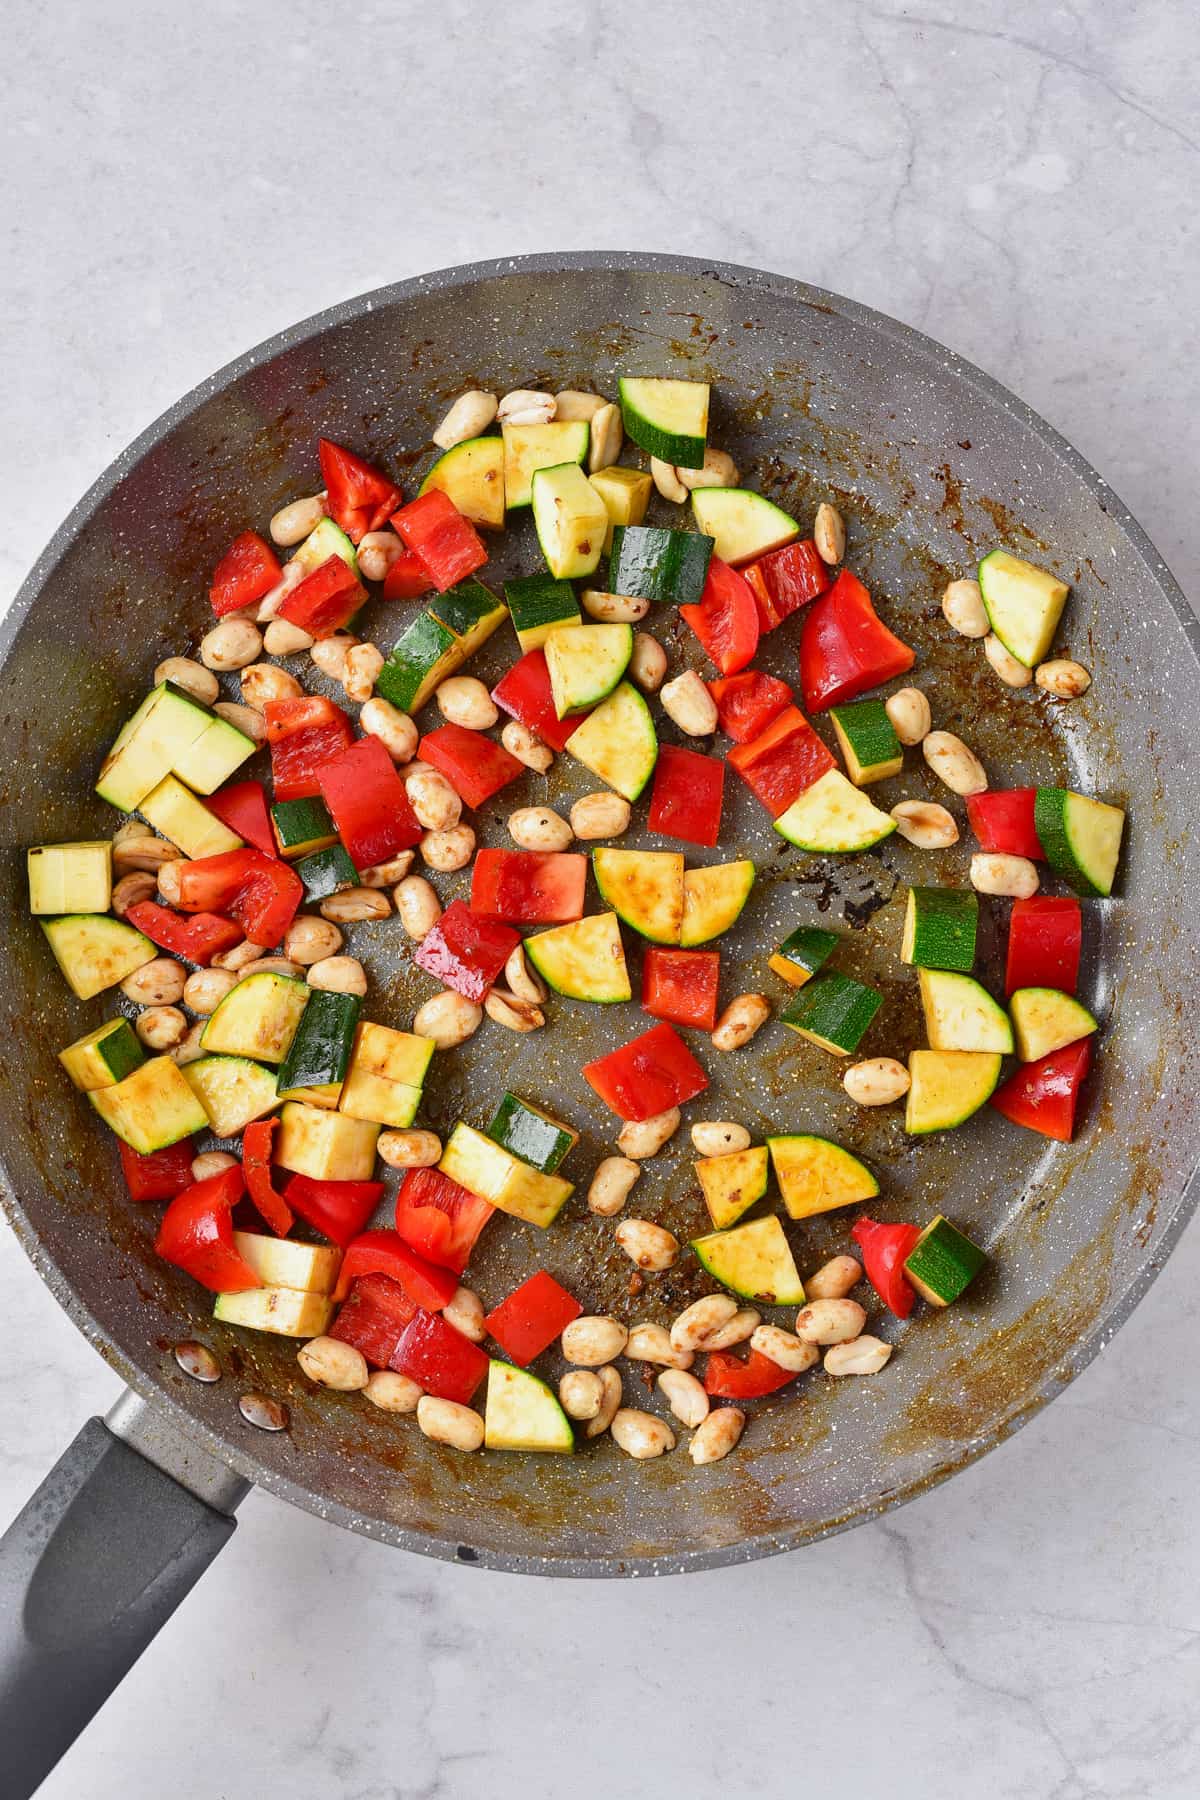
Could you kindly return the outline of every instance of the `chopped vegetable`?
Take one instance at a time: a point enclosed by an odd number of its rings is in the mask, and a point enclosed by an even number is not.
[[[828,710],[911,669],[916,655],[879,620],[866,587],[848,570],[843,568],[830,590],[813,603],[805,615],[801,634],[800,667],[805,709],[810,713]]]
[[[978,918],[978,898],[974,891],[932,887],[913,887],[909,890],[900,955],[903,961],[917,967],[968,972],[974,967]]]
[[[651,945],[646,951],[643,960],[642,1006],[651,1016],[670,1023],[710,1031],[716,1025],[720,961],[719,952],[670,948]]]
[[[419,494],[423,495],[435,489],[445,492],[463,517],[474,525],[493,530],[501,530],[505,521],[504,451],[502,439],[492,436],[484,436],[462,441],[443,453],[431,467],[421,483]]]
[[[286,1237],[294,1223],[294,1216],[284,1197],[273,1187],[271,1177],[272,1142],[279,1123],[277,1117],[248,1123],[244,1129],[242,1143],[242,1164],[245,1190],[255,1208],[277,1236]],[[260,1267],[258,1271],[263,1282],[271,1283],[271,1275]],[[275,1281],[274,1285],[300,1286],[298,1282]]]
[[[483,1351],[436,1312],[418,1311],[402,1332],[389,1362],[391,1368],[415,1381],[423,1392],[464,1405],[468,1404],[488,1371],[489,1360]]]
[[[576,462],[566,462],[560,465],[536,470],[531,478],[531,500],[535,529],[548,569],[555,578],[574,578],[590,576],[599,564],[609,527],[609,518],[605,503]]]
[[[780,1015],[781,1022],[796,1033],[835,1055],[848,1055],[857,1049],[883,1002],[883,997],[875,990],[843,974],[827,971],[817,975],[797,992]]]
[[[979,588],[991,628],[1010,655],[1031,669],[1047,657],[1069,592],[1068,585],[1032,564],[1004,550],[995,550],[983,558],[978,567]]]
[[[515,1363],[524,1368],[553,1343],[571,1321],[582,1314],[583,1308],[546,1270],[539,1270],[489,1313],[484,1321],[487,1331]]]
[[[746,858],[732,863],[710,865],[685,871],[683,878],[683,913],[680,931],[680,945],[686,948],[709,942],[731,928],[740,916],[753,889],[756,873],[754,864]]]
[[[508,617],[507,607],[482,582],[470,579],[438,597],[406,627],[375,680],[378,693],[404,712],[417,713],[443,679],[456,672]]]
[[[785,1208],[792,1219],[801,1219],[875,1197],[879,1192],[878,1181],[862,1161],[843,1147],[823,1137],[806,1134],[768,1137],[767,1147]]]
[[[744,568],[743,572],[755,596],[761,631],[765,633],[772,631],[802,607],[825,592],[830,584],[830,572],[812,539],[802,539],[788,544],[761,557]]]
[[[243,978],[228,992],[205,1023],[201,1035],[201,1047],[207,1051],[278,1064],[286,1057],[308,1000],[309,990],[303,981],[271,971],[260,971]]]
[[[486,1134],[525,1162],[543,1173],[554,1173],[579,1138],[578,1132],[531,1103],[510,1092],[505,1094]]]
[[[359,1349],[368,1363],[377,1368],[387,1368],[406,1327],[416,1315],[417,1308],[399,1283],[381,1273],[357,1277],[329,1330],[330,1335]]]
[[[784,939],[778,950],[768,958],[768,966],[792,986],[801,987],[823,967],[838,946],[838,934],[823,928],[799,927]]]
[[[561,751],[582,722],[579,716],[560,719],[556,711],[544,650],[539,647],[526,653],[492,690],[492,699],[499,708],[517,720],[553,750]]]
[[[708,1356],[703,1385],[709,1396],[734,1400],[761,1398],[784,1387],[796,1378],[795,1372],[783,1368],[758,1351],[752,1349],[744,1360],[728,1352],[716,1351]]]
[[[406,794],[405,785],[379,737],[365,736],[317,769],[320,790],[344,847],[357,869],[369,868],[384,863],[400,851],[418,844],[424,834]]]
[[[1029,787],[1004,790],[993,790],[966,796],[967,815],[971,826],[984,852],[1020,856],[1032,861],[1045,861],[1046,855],[1037,833],[1035,822],[1036,789]]]
[[[301,1219],[345,1250],[362,1233],[384,1194],[383,1183],[372,1180],[347,1180],[319,1179],[300,1173],[293,1173],[287,1179],[283,1191],[284,1200]]]
[[[518,641],[525,652],[542,647],[551,633],[564,626],[581,624],[581,616],[578,602],[571,582],[542,573],[504,582],[504,593]]]
[[[784,814],[797,798],[827,773],[835,769],[834,757],[797,707],[789,705],[777,715],[757,738],[735,746],[728,754],[729,762],[775,819]]]
[[[592,853],[593,870],[600,893],[618,917],[651,942],[677,944],[682,930],[684,861],[682,853],[662,851],[641,851],[602,847]]]
[[[508,958],[520,942],[518,933],[486,916],[481,916],[461,900],[454,900],[414,951],[414,961],[429,974],[473,1002],[481,1002],[498,979]]]
[[[1082,942],[1082,909],[1077,898],[1036,895],[1032,898],[1015,900],[1011,908],[1006,968],[1006,992],[1010,995],[1019,988],[1056,988],[1073,995],[1077,989]]]
[[[171,1199],[192,1184],[191,1165],[197,1149],[192,1138],[188,1137],[163,1149],[145,1154],[138,1152],[122,1140],[117,1143],[123,1171],[131,1199],[139,1203]]]
[[[247,780],[227,785],[207,798],[207,809],[246,842],[270,855],[276,853],[276,842],[271,826],[266,796],[261,781]]]
[[[611,1110],[624,1120],[638,1122],[682,1104],[708,1087],[707,1075],[673,1027],[663,1022],[616,1050],[583,1066],[583,1077]]]
[[[708,424],[710,388],[707,383],[656,377],[620,377],[619,387],[623,427],[631,441],[653,456],[679,467],[699,468],[703,465]]]
[[[355,545],[365,534],[381,528],[401,500],[400,491],[380,470],[344,447],[323,437],[318,444],[322,481],[326,490],[329,514]]]
[[[349,623],[366,599],[366,593],[355,571],[337,554],[333,554],[288,592],[278,607],[277,616],[318,638],[331,636]]]
[[[1119,857],[1125,817],[1124,810],[1061,788],[1038,788],[1035,799],[1035,827],[1052,868],[1080,895],[1105,897],[1111,894]]]
[[[573,852],[543,852],[484,849],[477,853],[472,872],[470,909],[478,918],[522,925],[567,923],[582,918],[587,872],[587,857]]]
[[[172,1199],[161,1221],[155,1241],[155,1252],[165,1261],[181,1269],[213,1292],[237,1292],[262,1286],[260,1278],[238,1252],[234,1244],[232,1209],[244,1192],[244,1179],[239,1165],[186,1188]]]
[[[800,529],[796,521],[763,496],[743,489],[697,488],[692,493],[693,511],[699,531],[712,536],[715,554],[736,567],[755,560],[799,537]]]
[[[608,579],[609,591],[682,606],[702,603],[713,546],[711,538],[700,533],[631,524],[614,528]]]
[[[438,1168],[409,1169],[404,1173],[396,1198],[395,1224],[401,1238],[431,1263],[461,1275],[482,1232],[495,1210],[489,1202],[464,1188]]]
[[[805,1295],[792,1253],[778,1218],[768,1216],[693,1240],[691,1247],[701,1264],[715,1279],[740,1297],[771,1305],[804,1305]]]
[[[525,940],[525,954],[540,976],[556,992],[570,998],[605,1004],[629,1000],[632,992],[619,927],[614,913],[593,915],[535,934]]]
[[[713,1224],[719,1230],[733,1224],[766,1193],[768,1182],[768,1146],[760,1145],[697,1160],[693,1165]]]
[[[939,1214],[922,1231],[904,1263],[904,1274],[917,1293],[931,1305],[942,1308],[957,1300],[986,1264],[987,1256],[972,1241]]]
[[[838,770],[831,768],[803,792],[775,821],[774,829],[799,848],[817,853],[852,853],[865,850],[896,831],[896,820],[879,809]]]
[[[346,1247],[333,1296],[336,1302],[344,1299],[354,1279],[363,1275],[380,1273],[399,1283],[417,1307],[435,1313],[450,1302],[458,1285],[455,1273],[435,1266],[420,1255],[394,1229],[378,1228],[363,1232]]]
[[[1002,1056],[997,1052],[913,1050],[908,1061],[910,1080],[904,1130],[915,1135],[955,1127],[961,1124],[987,1102],[995,1089],[1002,1065]]]
[[[640,796],[653,771],[658,752],[658,740],[651,714],[640,692],[624,681],[577,727],[566,742],[567,751],[631,803]]]
[[[431,489],[392,514],[391,523],[404,545],[420,560],[437,592],[443,593],[458,585],[487,562],[487,550],[471,523],[463,517],[448,494],[439,489]]]
[[[717,706],[719,729],[740,745],[757,738],[781,712],[792,703],[791,691],[785,682],[762,671],[750,669],[706,684]]]
[[[710,560],[704,587],[698,603],[681,605],[680,612],[717,668],[728,677],[747,667],[759,646],[759,615],[753,589],[742,575],[714,555]]]
[[[438,1167],[444,1173],[499,1210],[542,1227],[550,1225],[573,1190],[573,1184],[556,1175],[545,1174],[523,1162],[509,1150],[460,1121],[451,1133]]]
[[[882,700],[872,699],[832,708],[829,715],[851,780],[856,787],[860,788],[899,773],[903,766],[903,749]]]
[[[861,1249],[864,1272],[885,1306],[898,1318],[905,1319],[912,1313],[916,1295],[904,1272],[904,1263],[921,1236],[917,1227],[907,1224],[876,1221],[864,1215],[855,1224],[851,1236]]]
[[[238,535],[219,562],[213,575],[209,592],[213,612],[218,617],[247,609],[262,599],[281,579],[282,569],[273,549],[259,534],[248,530]]]
[[[320,794],[318,771],[355,742],[351,725],[345,713],[326,697],[310,695],[299,699],[270,700],[263,709],[271,758],[273,790],[276,803]]]
[[[229,950],[242,941],[243,931],[239,925],[214,913],[204,911],[185,916],[153,901],[144,901],[127,908],[126,920],[161,949],[203,967],[209,966],[215,956]]]
[[[1057,989],[1043,988],[1023,988],[1015,991],[1009,1000],[1017,1053],[1022,1062],[1036,1062],[1057,1050],[1074,1043],[1099,1029],[1094,1016],[1073,997]]]
[[[929,1045],[934,1050],[1012,1053],[1013,1048],[1013,1030],[1003,1008],[970,974],[922,967],[919,972],[920,991]]]
[[[508,1364],[494,1360],[490,1362],[485,1413],[485,1447],[489,1449],[570,1454],[574,1452],[574,1436],[569,1420],[551,1389],[537,1378]]]
[[[167,1055],[146,1060],[122,1080],[103,1088],[88,1091],[88,1100],[94,1109],[124,1143],[141,1155],[149,1155],[206,1129],[209,1123],[205,1109],[193,1093],[178,1065]]]
[[[447,723],[421,738],[418,749],[419,758],[444,774],[466,805],[477,809],[505,787],[525,774],[525,766],[505,748],[482,732],[454,723]]]
[[[1014,1123],[1057,1141],[1071,1142],[1074,1132],[1076,1113],[1082,1085],[1090,1069],[1093,1039],[1089,1036],[1017,1069],[991,1096],[991,1104]]]
[[[719,842],[725,771],[725,762],[690,749],[665,744],[660,746],[655,768],[648,820],[650,831],[711,848]]]

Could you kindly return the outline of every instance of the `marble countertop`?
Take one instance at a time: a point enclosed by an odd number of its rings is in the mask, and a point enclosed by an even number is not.
[[[420,270],[516,251],[614,246],[725,257],[809,278],[916,324],[999,376],[1071,438],[1138,514],[1188,592],[1200,593],[1194,487],[1200,459],[1200,276],[1191,226],[1200,141],[1195,20],[1190,0],[943,0],[674,6],[532,1],[518,10],[375,0],[335,13],[313,0],[176,9],[166,0],[100,0],[63,18],[29,8],[6,25],[3,323],[9,376],[0,593],[8,597],[61,516],[115,453],[170,401],[241,348],[338,298]],[[852,1770],[855,1790],[905,1800],[952,1790],[967,1800],[1193,1800],[1200,1789],[1199,1393],[1191,1365],[1200,1312],[1200,1232],[1193,1229],[1130,1324],[1060,1401],[979,1466],[889,1519],[781,1560],[662,1583],[540,1583],[402,1557],[254,1494],[232,1545],[43,1790],[47,1800],[285,1800],[442,1800],[790,1793]],[[0,1387],[0,1519],[15,1511],[83,1418],[114,1399],[115,1378],[71,1327],[0,1226],[7,1373]]]

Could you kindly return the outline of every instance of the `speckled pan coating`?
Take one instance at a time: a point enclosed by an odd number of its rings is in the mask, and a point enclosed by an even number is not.
[[[340,1524],[423,1553],[534,1573],[649,1574],[729,1563],[792,1547],[875,1515],[961,1468],[1033,1415],[1104,1345],[1152,1280],[1195,1205],[1198,1046],[1186,1009],[1200,950],[1200,865],[1191,830],[1198,731],[1197,628],[1167,569],[1109,489],[1056,434],[990,379],[924,337],[844,299],[771,274],[685,259],[603,254],[535,257],[443,271],[348,302],[252,350],[178,403],[115,462],[62,526],[28,578],[0,633],[3,742],[0,794],[10,951],[0,1010],[0,1105],[10,1217],[60,1302],[117,1370],[250,1479]],[[849,522],[850,556],[899,630],[916,642],[937,725],[963,732],[1001,781],[1062,779],[1132,806],[1132,830],[1118,898],[1090,904],[1084,995],[1112,1022],[1075,1147],[1048,1146],[991,1115],[938,1141],[907,1141],[894,1112],[857,1112],[842,1095],[833,1061],[774,1025],[742,1056],[721,1058],[700,1044],[715,1085],[693,1116],[741,1117],[753,1130],[825,1130],[868,1157],[882,1174],[884,1216],[924,1218],[941,1209],[994,1250],[994,1270],[950,1313],[919,1313],[883,1376],[839,1383],[808,1375],[792,1396],[758,1405],[738,1455],[698,1472],[684,1453],[634,1466],[606,1440],[573,1459],[453,1455],[358,1399],[306,1390],[288,1345],[214,1326],[199,1290],[152,1258],[154,1210],[125,1199],[111,1141],[63,1081],[53,1051],[102,1015],[72,1003],[24,909],[24,846],[112,829],[113,816],[91,798],[96,760],[158,660],[204,629],[206,574],[233,533],[318,484],[312,440],[322,431],[381,458],[402,475],[424,466],[430,432],[449,400],[466,386],[614,387],[617,372],[703,374],[718,384],[711,438],[734,452],[745,477],[808,519],[820,497],[838,498]],[[761,885],[724,955],[724,991],[785,991],[764,969],[765,952],[798,923],[846,923],[838,966],[879,980],[887,999],[862,1053],[900,1052],[918,1039],[914,984],[896,959],[908,879],[965,879],[969,838],[938,869],[898,840],[835,868],[787,848],[732,779],[725,845],[760,862]],[[1071,706],[1000,688],[977,647],[949,637],[937,607],[941,584],[999,541],[1053,564],[1074,584],[1061,642],[1094,671],[1092,692]],[[518,1040],[490,1025],[430,1083],[429,1123],[486,1122],[505,1084],[560,1109],[584,1135],[564,1170],[581,1182],[611,1143],[611,1123],[576,1074],[581,1061],[642,1028],[636,1005],[599,1010],[552,1002],[553,1030]],[[607,1223],[573,1205],[551,1235],[503,1224],[491,1232],[477,1282],[490,1301],[543,1259],[591,1305],[664,1322],[704,1285],[684,1268],[633,1299]],[[423,986],[394,925],[357,932],[373,974],[371,1014],[404,1023]],[[685,1234],[702,1223],[684,1132],[639,1188],[639,1208]],[[235,1402],[249,1385],[288,1401],[291,1431],[269,1438],[244,1425]],[[204,1389],[180,1373],[170,1346],[189,1336],[213,1346],[228,1374]],[[846,1242],[837,1216],[791,1230],[803,1270]],[[935,792],[913,752],[906,774],[876,790],[884,804]],[[568,802],[591,784],[563,760],[535,796]],[[494,574],[535,566],[525,525],[496,555]],[[655,616],[675,663],[704,664],[686,629]],[[1001,908],[984,906],[983,970],[998,971]],[[795,679],[794,632],[772,638],[764,665]],[[399,626],[381,605],[366,626],[388,648]],[[480,663],[491,674],[515,651],[507,636]]]

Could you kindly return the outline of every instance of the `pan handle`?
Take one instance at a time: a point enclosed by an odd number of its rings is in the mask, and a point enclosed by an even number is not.
[[[78,1736],[232,1535],[236,1521],[230,1516],[250,1486],[205,1451],[199,1451],[135,1396],[127,1393],[104,1419],[91,1418],[0,1540],[0,1742],[4,1743],[5,1800],[27,1800]]]

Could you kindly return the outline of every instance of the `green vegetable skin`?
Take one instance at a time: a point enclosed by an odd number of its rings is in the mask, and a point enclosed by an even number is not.
[[[618,526],[614,528],[608,582],[610,592],[678,605],[699,603],[706,581],[714,540],[704,534],[646,526]]]
[[[87,1000],[118,983],[159,954],[150,940],[123,921],[104,914],[87,914],[40,920],[43,932],[66,981],[78,998]]]
[[[121,1082],[88,1092],[89,1102],[117,1135],[139,1154],[150,1154],[209,1127],[207,1112],[186,1081],[181,1070],[168,1055],[147,1060]]]
[[[624,431],[631,441],[650,454],[676,466],[692,469],[703,466],[707,434],[710,392],[708,384],[668,378],[621,377],[619,387]]]
[[[931,1305],[944,1308],[958,1298],[986,1264],[987,1258],[984,1252],[939,1214],[925,1228],[904,1265],[904,1272],[914,1288]]]
[[[538,1377],[507,1363],[494,1360],[490,1363],[485,1406],[485,1445],[488,1449],[570,1454],[574,1451],[574,1435],[569,1421],[552,1391]]]
[[[929,1043],[931,1049],[1009,1053],[1013,1051],[1013,1031],[1003,1007],[971,976],[957,972],[922,968],[919,973],[920,989]]]
[[[571,582],[541,573],[505,582],[504,591],[514,629],[523,652],[543,646],[552,631],[566,625],[582,623],[580,610]]]
[[[279,1070],[278,1086],[281,1093],[342,1083],[350,1063],[362,1002],[359,996],[314,988],[310,993],[298,1026]]]
[[[419,710],[442,679],[455,672],[484,641],[508,618],[508,608],[481,582],[472,578],[436,597],[410,624],[395,645],[376,680],[376,690],[398,708],[411,713]]]
[[[580,623],[556,628],[545,638],[544,651],[556,711],[560,719],[593,709],[618,687],[630,660],[633,646],[633,628],[627,623]]]
[[[838,935],[824,928],[800,927],[791,933],[768,959],[769,966],[792,986],[802,986],[824,965],[837,947]]]
[[[337,836],[332,819],[323,801],[316,796],[277,803],[271,807],[272,825],[281,856],[287,860],[303,857],[334,845]]]
[[[616,914],[606,912],[534,934],[525,939],[525,953],[536,970],[555,992],[571,998],[605,1005],[631,999],[631,988]]]
[[[1107,897],[1112,891],[1120,850],[1125,818],[1124,810],[1061,788],[1038,788],[1035,797],[1035,828],[1052,868],[1081,896]]]
[[[769,1214],[763,1218],[706,1235],[693,1241],[691,1246],[702,1266],[720,1283],[741,1297],[777,1305],[803,1305],[805,1297],[803,1287],[792,1253],[778,1218]]]
[[[849,1055],[857,1048],[882,1004],[882,994],[846,976],[832,971],[819,974],[800,989],[780,1016],[782,1023],[835,1055]]]
[[[205,1110],[212,1132],[221,1139],[235,1137],[248,1124],[273,1110],[280,1098],[275,1073],[261,1064],[244,1057],[212,1054],[183,1065],[182,1072],[185,1080]]]
[[[85,1091],[116,1084],[145,1061],[143,1050],[128,1021],[122,1018],[108,1021],[59,1052],[59,1059],[78,1089]]]
[[[547,1174],[553,1174],[578,1140],[578,1133],[531,1103],[508,1091],[504,1096],[496,1113],[487,1129],[488,1136],[535,1169]]]
[[[873,699],[831,709],[830,716],[852,783],[858,788],[899,773],[903,765],[903,750],[882,700]]]
[[[347,887],[356,886],[359,880],[358,872],[345,849],[338,843],[323,850],[301,857],[293,866],[303,883],[307,900],[318,900]]]
[[[651,715],[642,695],[627,682],[623,682],[588,716],[567,741],[567,751],[631,803],[639,797],[653,772],[658,752],[658,740]]]
[[[969,973],[975,961],[978,914],[978,899],[975,891],[915,886],[909,890],[901,950],[902,961],[920,967]]]

